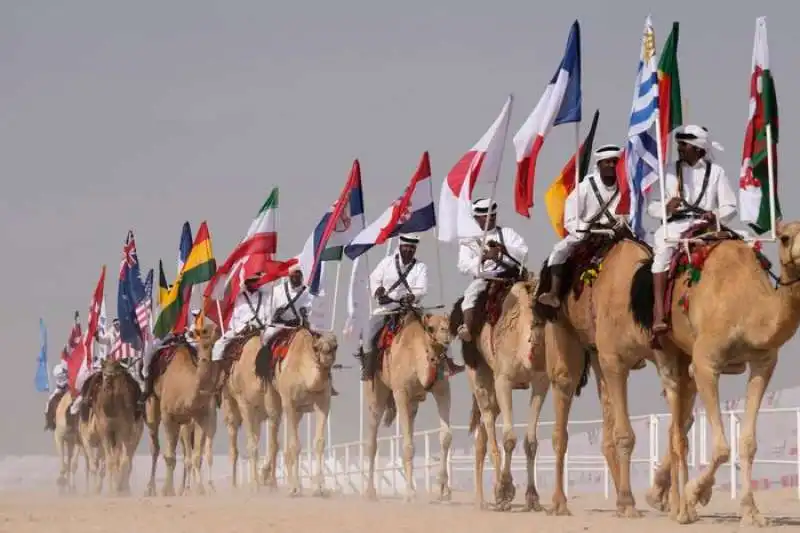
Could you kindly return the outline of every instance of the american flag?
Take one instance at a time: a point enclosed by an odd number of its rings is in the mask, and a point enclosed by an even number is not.
[[[142,334],[142,339],[145,346],[152,338],[152,297],[153,277],[154,273],[152,269],[149,272],[144,285],[144,297],[136,307],[136,317],[137,323]]]
[[[137,355],[137,351],[128,343],[123,343],[119,334],[115,332],[115,339],[112,345],[111,351],[107,356],[109,359],[117,361],[123,359],[134,359]]]

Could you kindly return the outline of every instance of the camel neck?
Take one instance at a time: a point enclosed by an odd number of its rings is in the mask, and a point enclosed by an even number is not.
[[[755,305],[751,308],[762,310],[765,325],[760,335],[761,342],[756,345],[762,349],[777,349],[787,342],[794,334],[800,324],[800,282],[795,281],[800,276],[800,272],[795,269],[789,269],[782,267],[779,287],[771,291],[762,304]]]

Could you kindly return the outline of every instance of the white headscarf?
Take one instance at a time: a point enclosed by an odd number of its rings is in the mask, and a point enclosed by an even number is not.
[[[706,151],[705,159],[713,160],[713,150],[720,151],[724,151],[723,146],[717,142],[712,140],[709,131],[704,127],[693,125],[686,125],[676,132],[675,137],[676,141],[684,142],[691,145]]]

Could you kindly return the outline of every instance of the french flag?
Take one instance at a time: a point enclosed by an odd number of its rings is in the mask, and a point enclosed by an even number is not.
[[[533,194],[536,162],[546,136],[553,127],[561,124],[581,121],[582,94],[581,88],[580,27],[577,19],[573,24],[567,41],[565,53],[557,70],[546,88],[542,97],[513,139],[516,152],[517,172],[515,187],[515,209],[521,216],[530,217],[529,210],[533,205]]]
[[[344,253],[352,260],[367,252],[371,247],[383,244],[389,239],[400,234],[409,233],[423,232],[435,226],[436,222],[432,190],[431,173],[429,155],[427,150],[423,155],[416,171],[404,192],[381,216],[356,236],[350,244],[345,247]]]
[[[480,236],[482,232],[472,215],[472,192],[479,178],[489,181],[496,182],[498,175],[507,133],[513,98],[510,94],[498,117],[480,139],[452,168],[444,180],[441,190],[439,203],[438,240],[451,243],[454,239]]]

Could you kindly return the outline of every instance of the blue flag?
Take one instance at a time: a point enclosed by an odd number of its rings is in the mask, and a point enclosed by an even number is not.
[[[40,327],[41,343],[40,352],[38,357],[37,368],[35,378],[35,387],[38,392],[49,392],[49,380],[47,364],[47,334],[45,325],[43,319],[40,317]]]
[[[129,230],[123,250],[123,258],[121,262],[118,289],[117,313],[120,324],[120,337],[122,342],[130,344],[134,350],[142,350],[142,335],[137,318],[137,308],[145,296],[144,284],[142,280],[133,232]]]
[[[183,265],[187,259],[193,245],[193,237],[189,221],[185,221],[183,225],[179,246],[179,252],[177,266],[177,272],[176,276],[180,275]]]

